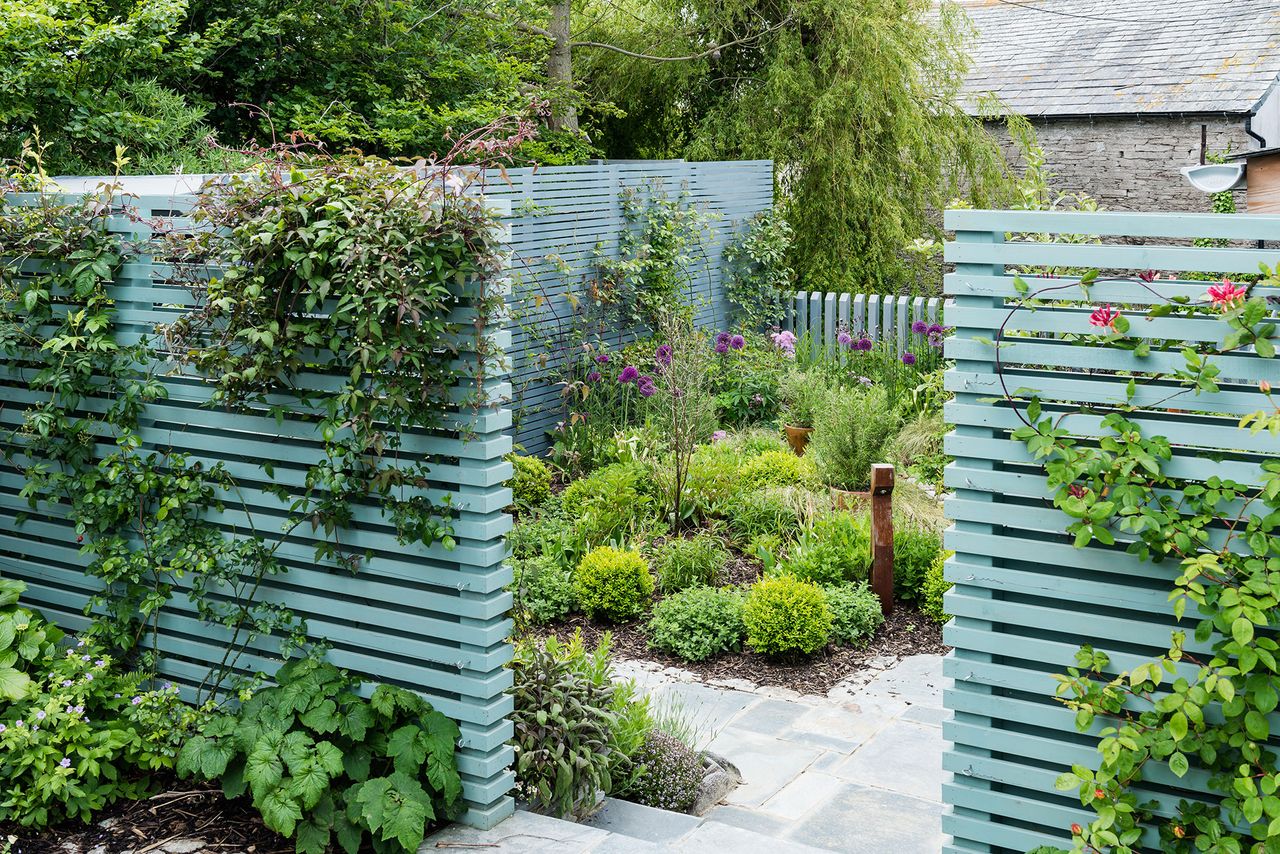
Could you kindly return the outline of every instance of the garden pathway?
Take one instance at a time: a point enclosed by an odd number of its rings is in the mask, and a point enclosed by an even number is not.
[[[791,691],[736,682],[701,684],[690,673],[640,662],[620,662],[617,673],[640,683],[659,703],[680,709],[698,725],[707,747],[737,765],[745,781],[702,818],[666,812],[612,799],[585,824],[573,824],[521,811],[488,832],[453,826],[427,839],[421,852],[484,846],[484,851],[580,854],[642,854],[646,852],[732,852],[736,854],[799,854],[828,851],[856,854],[932,854],[942,849],[941,817],[943,684],[941,655],[877,659],[870,668],[836,685],[826,696],[803,696]]]

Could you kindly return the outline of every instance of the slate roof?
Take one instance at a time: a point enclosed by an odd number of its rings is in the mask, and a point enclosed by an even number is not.
[[[973,67],[964,87],[972,111],[982,93],[993,92],[1013,111],[1032,116],[1171,113],[1250,113],[1280,77],[1280,3],[1275,0],[960,0],[979,33],[971,47]]]

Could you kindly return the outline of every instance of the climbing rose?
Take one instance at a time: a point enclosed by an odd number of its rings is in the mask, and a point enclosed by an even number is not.
[[[918,320],[912,323],[912,332],[916,334],[925,334],[928,330],[928,325],[922,321]]]
[[[741,350],[745,347],[745,338],[741,335],[733,335],[729,342],[730,349]]]
[[[1246,289],[1234,284],[1228,279],[1224,279],[1222,283],[1210,286],[1207,293],[1207,297],[1215,307],[1226,309],[1244,300],[1247,295]]]
[[[1091,314],[1089,320],[1089,324],[1096,327],[1109,329],[1114,331],[1116,321],[1120,316],[1120,312],[1113,310],[1111,305],[1107,304],[1094,310]]]
[[[909,366],[916,364],[916,357],[913,353],[907,352],[902,355],[901,359],[903,364]]]
[[[1083,828],[1077,823],[1073,823],[1071,826],[1071,830],[1073,835],[1080,836],[1083,832]]]
[[[1262,394],[1271,395],[1272,387],[1270,382],[1266,380],[1261,380],[1259,383],[1259,389]]]
[[[635,366],[628,365],[621,371],[618,377],[618,383],[630,383],[636,380],[640,375],[638,370]]]

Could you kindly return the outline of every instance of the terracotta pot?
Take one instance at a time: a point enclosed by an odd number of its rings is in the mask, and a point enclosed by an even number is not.
[[[830,494],[837,508],[841,510],[857,510],[869,503],[871,495],[870,490],[854,491],[844,490],[833,487],[829,487]]]
[[[803,456],[808,443],[813,428],[785,425],[784,428],[788,443],[797,456]]]

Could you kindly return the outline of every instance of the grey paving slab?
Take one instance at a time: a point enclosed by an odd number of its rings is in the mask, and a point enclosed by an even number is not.
[[[525,852],[556,852],[560,854],[579,854],[604,841],[608,834],[603,830],[517,809],[514,814],[489,830],[480,830],[459,825],[452,825],[426,838],[419,850],[419,854],[455,846],[478,846],[489,852],[500,854],[521,854]]]
[[[903,713],[902,719],[933,726],[941,726],[950,714],[945,708],[921,705],[913,705]]]
[[[770,814],[784,818],[790,821],[796,821],[829,801],[847,786],[847,782],[838,777],[818,771],[804,771],[761,806],[762,810]]]
[[[800,702],[778,699],[764,699],[748,707],[730,721],[730,725],[735,729],[747,730],[770,736],[778,736],[793,725],[810,710]]]
[[[719,734],[711,744],[710,749],[730,759],[742,773],[743,783],[726,797],[728,803],[747,806],[758,806],[778,791],[817,758],[822,753],[818,749],[730,727]]]
[[[860,746],[862,742],[816,733],[808,732],[792,729],[779,734],[780,739],[816,748],[820,750],[830,752],[838,756],[850,754]]]
[[[703,821],[695,816],[653,808],[613,798],[606,798],[600,810],[582,823],[587,826],[614,834],[618,834],[656,843],[669,843],[691,831]]]
[[[710,820],[671,847],[671,851],[687,854],[764,854],[822,854],[823,849]]]
[[[889,669],[879,674],[866,685],[862,692],[869,695],[881,694],[899,698],[909,703],[942,707],[942,691],[946,680],[942,671],[942,655],[916,655],[905,657]]]
[[[829,772],[834,775],[855,782],[936,802],[941,800],[943,738],[941,728],[899,720],[893,722],[847,759]]]
[[[794,722],[794,729],[801,732],[808,732],[859,744],[863,744],[891,723],[896,716],[876,707],[868,708],[846,706],[828,705],[809,709]]]
[[[589,854],[662,854],[670,849],[667,845],[661,844],[613,833],[609,833],[604,840],[589,849]]]
[[[771,815],[756,808],[735,806],[726,804],[718,806],[707,814],[706,820],[715,821],[770,836],[781,837],[791,828],[791,822],[780,817]]]
[[[856,784],[847,784],[839,793],[795,824],[788,838],[822,849],[850,854],[934,854],[942,850],[944,839],[941,829],[942,804]]]
[[[657,702],[666,704],[667,708],[683,712],[699,730],[710,737],[721,730],[735,717],[750,705],[760,702],[760,698],[753,694],[741,691],[720,689],[696,683],[675,682],[659,686],[651,694]]]

